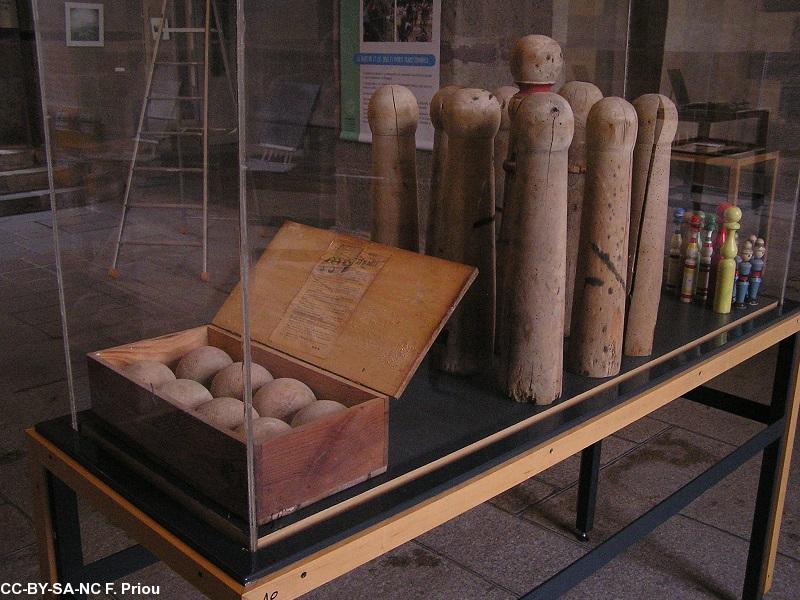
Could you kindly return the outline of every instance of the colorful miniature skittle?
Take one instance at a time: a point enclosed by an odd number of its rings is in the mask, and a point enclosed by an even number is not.
[[[740,227],[741,211],[738,207],[729,207],[724,214],[724,227],[726,231],[726,240],[721,251],[721,259],[718,265],[713,310],[720,314],[730,313],[731,309],[736,264],[734,258],[737,254],[737,249],[735,233]]]
[[[687,251],[687,256],[684,264],[681,293],[680,298],[681,302],[687,303],[691,303],[694,293],[695,281],[696,277],[698,249],[695,241],[690,241]]]
[[[702,223],[701,216],[695,212],[687,216],[688,220],[684,216],[684,224],[686,228],[682,243],[683,243],[681,256],[684,262],[688,255],[688,246],[693,241],[698,249],[701,243],[698,236]]]
[[[675,208],[673,219],[674,228],[671,240],[668,262],[666,284],[665,288],[668,293],[676,294],[681,281],[682,273],[681,251],[682,247],[682,227],[685,212],[683,208]]]
[[[736,297],[735,308],[740,309],[745,308],[748,294],[749,284],[749,278],[752,268],[751,260],[753,256],[753,249],[751,240],[746,240],[741,253],[741,261],[739,262],[736,289]]]
[[[706,229],[702,248],[700,252],[696,290],[695,296],[698,301],[703,303],[707,300],[709,292],[709,284],[713,251],[713,230]]]
[[[723,225],[724,221],[724,211],[732,205],[724,203],[717,208],[717,217],[716,215],[717,227],[716,234],[714,239],[711,271],[709,283],[710,299],[713,303],[714,293],[716,286],[716,282],[718,266],[719,262],[722,258],[721,251],[726,239],[727,231]]]
[[[766,251],[763,239],[758,238],[755,245],[754,252],[754,256],[752,260],[752,269],[750,279],[750,283],[747,302],[751,305],[758,305],[758,296],[762,280],[762,274],[765,264],[764,258]]]

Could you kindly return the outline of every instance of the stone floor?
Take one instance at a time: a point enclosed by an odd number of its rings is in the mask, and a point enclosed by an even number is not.
[[[758,430],[750,422],[680,399],[606,440],[595,531],[589,544],[579,543],[571,533],[579,462],[575,456],[481,506],[313,592],[308,598],[386,599],[407,597],[498,599],[518,597],[658,502]],[[236,219],[226,212],[213,213],[210,222],[209,284],[200,283],[198,250],[125,247],[121,256],[118,280],[107,277],[117,212],[104,205],[60,212],[60,228],[75,395],[80,408],[89,405],[84,352],[156,335],[207,322],[238,279]],[[67,392],[52,249],[52,220],[47,212],[0,219],[0,469],[0,582],[37,579],[36,553],[22,428],[68,411]],[[570,593],[569,598],[736,598],[740,592],[759,466],[755,458]],[[795,460],[787,498],[772,598],[798,598],[800,579],[800,462]],[[131,544],[124,534],[87,506],[82,506],[85,554],[96,558]],[[195,238],[199,221],[194,218],[146,219],[134,216],[126,234],[138,239]],[[720,386],[762,401],[770,396],[760,381],[775,359],[769,353],[718,380]],[[162,586],[160,598],[190,599],[201,596],[160,563],[125,579]],[[258,254],[275,229],[255,224],[249,230],[252,254]],[[783,209],[789,219],[794,206]],[[310,206],[309,216],[320,215]]]

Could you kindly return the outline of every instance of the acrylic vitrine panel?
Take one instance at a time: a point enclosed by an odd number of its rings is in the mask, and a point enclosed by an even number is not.
[[[652,3],[649,11],[632,11],[628,90],[634,95],[657,90],[671,98],[678,108],[679,125],[674,145],[670,186],[670,206],[714,214],[722,203],[736,204],[742,211],[738,241],[740,254],[749,236],[761,237],[766,243],[760,293],[779,299],[797,296],[797,275],[792,268],[797,197],[798,165],[795,155],[798,143],[795,83],[786,75],[797,66],[793,51],[797,43],[795,23],[800,13],[786,3],[759,3],[728,1],[698,5],[690,2]]]
[[[779,2],[678,2],[576,1],[522,2],[348,1],[321,3],[246,0],[241,7],[245,30],[237,30],[237,4],[230,0],[168,0],[162,22],[162,0],[76,7],[40,2],[38,32],[57,212],[29,212],[13,232],[14,244],[31,252],[20,277],[32,282],[14,297],[13,317],[32,335],[20,348],[15,393],[63,392],[62,336],[68,339],[77,409],[94,408],[96,437],[124,429],[129,443],[117,456],[147,465],[188,505],[195,496],[215,525],[243,543],[255,543],[256,525],[277,527],[296,510],[307,513],[327,494],[382,472],[385,466],[388,393],[320,368],[307,354],[270,344],[273,333],[253,327],[253,310],[264,310],[259,290],[281,282],[244,279],[288,221],[357,240],[330,249],[334,254],[366,243],[372,224],[372,146],[364,129],[369,86],[414,76],[399,62],[436,67],[436,75],[420,69],[420,123],[416,143],[419,250],[425,249],[432,166],[427,103],[437,87],[451,84],[492,90],[514,83],[508,63],[513,42],[528,33],[546,34],[560,42],[566,64],[555,88],[572,79],[593,82],[605,94],[631,99],[658,91],[674,100],[680,119],[670,178],[670,207],[709,212],[734,197],[742,212],[742,233],[763,237],[767,248],[762,291],[765,297],[800,296],[800,279],[792,272],[797,188],[798,96],[792,77],[798,13]],[[254,372],[267,368],[273,377],[301,380],[317,399],[340,402],[358,419],[340,417],[307,426],[319,448],[330,440],[331,427],[376,433],[368,439],[336,438],[341,454],[364,460],[325,480],[313,449],[300,459],[294,450],[301,428],[271,442],[252,439],[250,456],[242,439],[128,379],[125,368],[144,357],[175,368],[183,355],[200,345],[216,345]],[[318,488],[304,498],[273,486],[289,466]],[[44,150],[30,150],[26,187],[48,188]],[[66,328],[62,331],[51,241],[54,225],[59,232]],[[243,301],[217,326],[216,316],[240,280]],[[24,209],[47,211],[50,201],[41,195],[19,200]],[[31,137],[14,138],[14,145],[41,146],[35,126]],[[258,384],[242,388],[242,399],[258,396]],[[709,310],[702,332],[721,320]],[[353,450],[353,439],[370,447],[362,456]],[[29,16],[20,15],[21,30],[32,31]],[[53,417],[49,406],[29,419]],[[662,307],[662,314],[676,315],[678,304]],[[131,401],[120,413],[120,391]],[[660,351],[672,352],[668,335]],[[297,307],[289,293],[284,306]],[[692,320],[706,314],[691,308]]]
[[[70,358],[66,374],[53,365],[38,372],[52,381],[66,380],[65,392],[47,406],[57,414],[73,411],[75,426],[115,457],[191,506],[208,505],[218,521],[225,510],[237,516],[239,524],[227,524],[247,541],[248,467],[245,435],[241,430],[245,413],[241,335],[211,328],[211,320],[240,279],[242,222],[253,238],[261,237],[265,228],[242,217],[238,182],[237,119],[234,12],[222,2],[160,0],[117,4],[39,2],[33,5],[30,24],[36,35],[42,98],[43,143],[27,179],[40,176],[43,193],[29,193],[22,210],[35,266],[60,287],[20,298],[14,315],[46,336],[37,347],[20,347],[38,361],[65,346]],[[53,188],[48,195],[48,175],[52,176]]]

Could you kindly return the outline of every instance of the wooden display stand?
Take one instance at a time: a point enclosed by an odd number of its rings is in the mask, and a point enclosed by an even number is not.
[[[103,453],[79,433],[73,432],[66,417],[43,423],[27,431],[35,494],[42,579],[50,582],[112,581],[159,558],[210,598],[258,600],[296,598],[494,497],[583,449],[599,458],[599,441],[682,396],[767,424],[766,428],[628,526],[538,587],[536,597],[555,598],[594,572],[751,458],[764,451],[743,597],[760,598],[771,585],[799,407],[797,335],[800,330],[800,304],[766,303],[724,316],[665,296],[661,303],[653,360],[625,359],[621,375],[598,383],[565,374],[565,394],[560,402],[544,410],[531,405],[518,405],[466,379],[419,371],[401,402],[392,403],[390,439],[397,451],[387,473],[271,525],[270,531],[260,529],[259,552],[252,554],[224,538],[158,490]],[[779,345],[772,404],[767,406],[706,388],[706,382],[775,345]],[[142,545],[87,565],[83,565],[75,495],[80,495]],[[591,527],[592,491],[592,461],[584,461],[579,496],[579,529]]]
[[[477,272],[471,267],[289,222],[277,234],[250,273],[250,324],[253,361],[267,368],[274,377],[290,377],[305,382],[319,398],[338,401],[350,409],[297,428],[281,436],[256,445],[254,460],[257,523],[267,523],[387,470],[389,397],[399,397]],[[113,452],[118,437],[144,457],[140,460],[130,453],[114,452],[146,476],[153,470],[144,463],[155,462],[164,473],[147,477],[203,517],[210,511],[197,511],[197,493],[244,520],[248,514],[245,440],[231,432],[219,429],[198,414],[185,411],[162,394],[130,379],[123,368],[139,360],[155,360],[174,368],[182,356],[199,346],[210,345],[224,349],[234,360],[241,360],[241,289],[238,285],[209,325],[153,339],[88,354],[92,410],[102,423],[92,427],[93,436]],[[188,485],[188,489],[164,483],[173,477]]]
[[[771,182],[767,201],[771,207],[774,200],[775,189],[779,163],[779,151],[766,151],[762,149],[747,149],[731,154],[707,154],[689,151],[682,149],[690,146],[694,142],[703,142],[708,140],[691,140],[683,141],[672,149],[671,161],[688,162],[704,166],[715,166],[727,169],[729,173],[727,195],[727,203],[738,206],[741,173],[742,169],[748,167],[754,167],[772,161],[772,167],[770,177]]]

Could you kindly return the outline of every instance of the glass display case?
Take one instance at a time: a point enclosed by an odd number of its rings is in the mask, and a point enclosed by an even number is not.
[[[343,0],[336,2],[165,0],[114,3],[34,2],[32,10],[21,10],[9,30],[34,32],[37,86],[27,97],[41,105],[29,134],[2,149],[0,164],[5,171],[29,171],[1,188],[3,224],[26,267],[3,274],[11,312],[21,333],[9,377],[15,393],[51,384],[55,400],[26,414],[25,425],[56,418],[42,432],[63,440],[65,426],[76,432],[75,456],[100,454],[139,476],[226,540],[210,551],[225,568],[235,548],[253,551],[256,572],[280,564],[283,541],[369,496],[398,488],[501,439],[516,443],[546,417],[598,409],[613,394],[632,396],[663,378],[677,356],[696,357],[742,339],[800,301],[794,233],[800,171],[797,159],[800,101],[794,80],[799,13],[778,2],[629,2],[624,0],[474,3],[431,0]],[[675,136],[668,144],[662,213],[656,223],[659,259],[646,268],[664,272],[650,351],[621,357],[617,372],[596,378],[565,369],[553,403],[514,402],[493,371],[491,351],[464,374],[441,359],[449,344],[471,345],[463,314],[490,309],[489,346],[497,330],[522,327],[501,309],[501,275],[481,280],[504,260],[494,207],[509,202],[508,174],[522,167],[494,143],[518,125],[508,115],[515,90],[545,83],[558,93],[571,81],[587,81],[633,110],[643,94],[662,94],[659,123],[674,104]],[[461,144],[449,130],[465,164],[436,163],[445,129],[437,121],[437,91],[447,85],[485,91],[497,121],[482,147]],[[551,189],[531,204],[563,203],[562,230],[531,233],[535,268],[566,268],[568,173],[597,178],[599,152],[588,140],[586,164],[574,171],[566,149],[574,135],[586,139],[592,118],[567,105],[570,132],[563,153],[563,199]],[[467,202],[490,201],[488,251],[438,252],[430,239],[437,226],[441,241],[463,226],[455,209],[433,227],[437,185],[442,206],[462,193]],[[689,237],[697,240],[695,270],[702,276],[702,246],[707,234],[714,259],[748,265],[733,274],[727,311],[715,312],[713,275],[704,299],[692,288],[682,300]],[[531,33],[550,36],[564,57],[554,82],[515,80],[514,43]],[[385,133],[370,102],[388,85],[403,86],[411,96],[391,92],[392,119]],[[717,239],[733,208],[740,208],[737,258],[725,255]],[[564,355],[564,290],[556,284],[561,327],[547,354]],[[376,222],[396,219],[414,242],[376,234]],[[391,194],[411,199],[410,210],[385,215]],[[619,271],[623,314],[631,293],[624,260]],[[399,106],[408,99],[414,107],[413,129],[404,128]],[[630,188],[624,202],[625,244],[630,230]],[[585,227],[569,230],[575,244],[588,235]],[[641,195],[650,199],[651,161]],[[485,167],[484,187],[468,187]],[[630,182],[633,145],[622,178]]]

